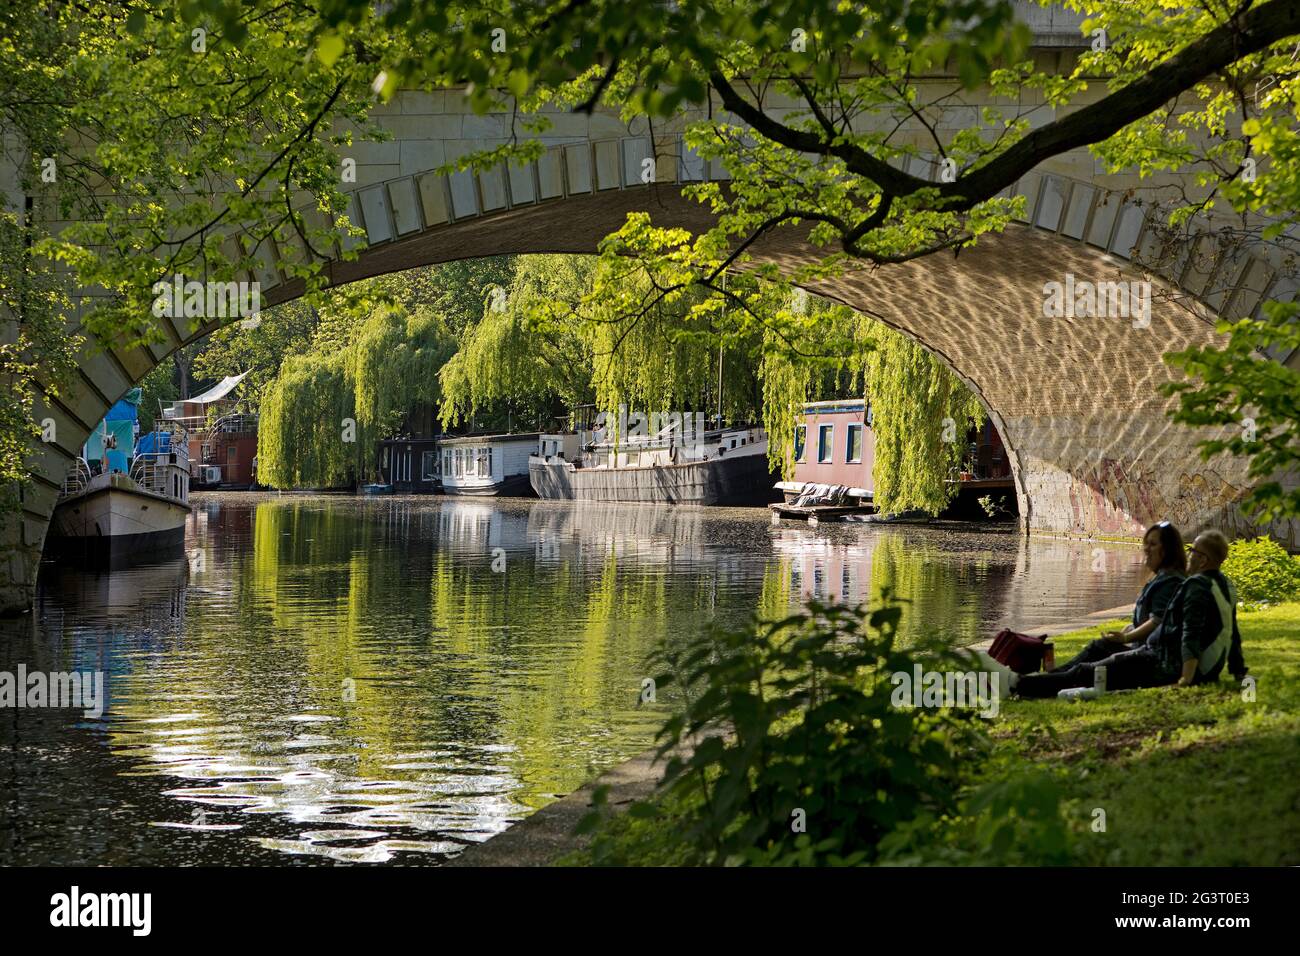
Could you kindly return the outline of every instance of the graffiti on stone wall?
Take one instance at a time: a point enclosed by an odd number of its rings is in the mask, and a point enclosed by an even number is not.
[[[1190,473],[1184,471],[1159,483],[1154,478],[1115,459],[1102,459],[1099,464],[1078,474],[1070,492],[1073,519],[1076,530],[1091,534],[1138,535],[1145,527],[1160,520],[1169,520],[1185,529],[1194,529],[1233,512],[1232,506],[1245,491],[1211,473],[1201,471]]]
[[[1164,517],[1167,510],[1165,501],[1154,481],[1140,473],[1131,474],[1123,463],[1115,459],[1101,459],[1099,464],[1078,474],[1070,492],[1073,519],[1076,530],[1088,534],[1140,535],[1146,526]]]

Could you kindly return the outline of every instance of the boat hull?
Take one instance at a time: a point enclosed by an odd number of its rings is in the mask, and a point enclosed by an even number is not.
[[[130,563],[142,557],[183,551],[186,519],[192,510],[187,504],[113,484],[69,497],[59,502],[52,516],[50,532],[50,548],[61,556],[109,566]]]
[[[512,475],[500,481],[480,484],[458,484],[444,478],[441,491],[444,495],[479,497],[505,496],[510,497],[532,497],[534,492],[528,475]]]
[[[533,488],[540,497],[550,499],[731,506],[757,506],[769,503],[773,497],[773,480],[765,454],[752,454],[676,464],[617,468],[576,468],[565,462],[530,461],[530,478]]]

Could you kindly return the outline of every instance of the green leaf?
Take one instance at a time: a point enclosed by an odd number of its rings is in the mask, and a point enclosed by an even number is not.
[[[319,41],[316,48],[316,55],[326,67],[332,67],[344,51],[344,39],[336,33],[330,33],[322,36]]]

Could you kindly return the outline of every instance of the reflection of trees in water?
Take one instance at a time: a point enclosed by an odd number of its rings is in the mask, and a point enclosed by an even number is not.
[[[985,621],[998,616],[1016,576],[1012,555],[992,552],[951,553],[922,539],[908,538],[898,531],[853,529],[833,537],[811,529],[781,527],[773,531],[774,549],[782,559],[781,576],[787,583],[790,600],[844,601],[849,603],[878,602],[885,588],[905,606],[899,630],[901,640],[911,643],[923,635],[938,635],[959,644],[984,638]]]
[[[938,636],[953,644],[967,644],[982,638],[982,605],[991,598],[992,583],[987,572],[997,564],[988,557],[978,555],[965,557],[956,562],[945,559],[931,548],[906,541],[899,534],[881,534],[877,540],[871,574],[872,595],[874,599],[888,588],[894,597],[903,603],[903,616],[899,626],[900,641],[911,644],[923,637]]]
[[[528,779],[529,798],[578,785],[588,774],[587,759],[606,763],[647,742],[657,708],[637,709],[647,652],[661,634],[692,634],[715,610],[748,612],[757,596],[758,582],[739,595],[728,562],[702,560],[701,516],[644,515],[620,536],[616,516],[598,507],[556,522],[502,502],[444,501],[361,503],[345,501],[275,500],[257,503],[249,548],[214,554],[208,561],[226,560],[231,596],[196,609],[192,625],[201,646],[197,659],[175,662],[176,674],[211,711],[206,722],[240,728],[229,737],[238,747],[267,733],[262,715],[312,710],[341,719],[328,733],[357,741],[355,774],[372,779],[392,778],[391,755],[418,744],[449,741],[519,748],[509,759],[515,777]],[[356,702],[345,706],[339,698],[344,678],[356,681]],[[175,707],[162,699],[132,717],[160,716]],[[497,548],[505,552],[505,572],[491,571]],[[231,619],[231,601],[238,604],[238,633]],[[720,604],[716,591],[721,584],[730,592]]]

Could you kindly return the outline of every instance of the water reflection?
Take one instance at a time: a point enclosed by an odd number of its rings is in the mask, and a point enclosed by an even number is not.
[[[867,599],[887,586],[908,600],[904,636],[932,630],[960,643],[977,639],[1007,620],[1039,621],[1130,601],[1142,576],[1137,549],[1115,548],[1100,574],[1092,546],[1010,536],[845,526],[772,528],[763,511],[648,507],[497,500],[292,498],[226,495],[200,498],[186,536],[194,570],[183,560],[110,577],[46,571],[35,621],[0,642],[4,665],[105,668],[111,705],[100,722],[53,712],[12,712],[0,734],[7,756],[0,856],[5,862],[435,862],[491,835],[649,744],[667,701],[637,706],[646,653],[660,638],[687,639],[707,623],[737,624],[757,608],[774,615],[809,597]]]

